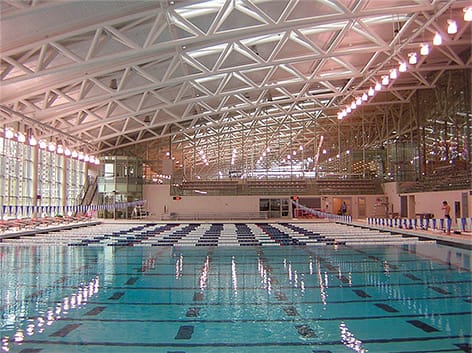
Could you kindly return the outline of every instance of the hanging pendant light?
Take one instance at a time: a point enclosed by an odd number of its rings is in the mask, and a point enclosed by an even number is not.
[[[426,43],[422,43],[421,45],[420,54],[423,56],[425,56],[429,54],[429,45]]]
[[[464,9],[464,21],[470,22],[471,20],[472,22],[472,6],[469,7],[465,8]]]
[[[448,34],[453,34],[457,33],[458,29],[457,23],[456,21],[452,19],[449,19],[447,20],[448,24],[448,28],[447,30]]]
[[[414,65],[417,63],[417,54],[414,52],[408,54],[409,60],[409,64]]]

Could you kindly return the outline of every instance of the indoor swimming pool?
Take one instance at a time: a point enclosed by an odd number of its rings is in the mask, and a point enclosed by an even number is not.
[[[0,246],[0,295],[2,352],[23,353],[68,352],[118,353],[125,352],[202,353],[218,352],[235,353],[421,352],[472,352],[471,325],[472,320],[471,269],[470,251],[433,244],[419,242],[402,245],[247,246],[243,247],[215,246],[184,247],[176,246],[68,246],[9,244]]]

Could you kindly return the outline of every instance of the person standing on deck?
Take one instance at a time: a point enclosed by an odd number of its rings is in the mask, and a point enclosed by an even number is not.
[[[447,230],[447,235],[450,235],[451,225],[452,220],[450,214],[451,208],[447,201],[443,201],[443,205],[442,209],[444,210],[444,216],[446,224],[445,227]]]

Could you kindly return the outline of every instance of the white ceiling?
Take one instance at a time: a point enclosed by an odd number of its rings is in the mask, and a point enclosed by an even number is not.
[[[0,0],[0,50],[1,54],[0,117],[7,126],[28,131],[46,139],[53,139],[96,155],[110,153],[119,148],[135,146],[167,146],[169,141],[193,163],[202,163],[197,154],[202,149],[208,159],[222,163],[232,158],[233,150],[247,159],[257,159],[267,147],[281,154],[294,148],[316,145],[321,135],[335,139],[339,123],[337,114],[402,62],[408,60],[408,53],[418,52],[418,62],[365,103],[364,112],[373,122],[385,106],[407,103],[417,90],[431,88],[444,71],[472,68],[471,23],[463,21],[463,10],[471,1],[389,0],[307,0],[115,1]],[[459,32],[450,36],[446,31],[448,18],[457,19]],[[429,43],[432,51],[428,56],[419,56],[420,43]],[[432,40],[436,31],[443,35],[443,45],[432,47]],[[364,144],[379,142],[380,136],[369,136]]]

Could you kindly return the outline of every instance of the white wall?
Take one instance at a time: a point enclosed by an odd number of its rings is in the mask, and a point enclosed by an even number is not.
[[[164,214],[176,213],[183,214],[208,213],[255,212],[259,211],[259,196],[206,196],[202,195],[196,196],[182,196],[180,200],[174,200],[170,193],[170,185],[152,185],[145,184],[143,190],[144,199],[147,201],[147,206],[153,216],[161,219]]]
[[[152,214],[152,218],[161,219],[165,213],[174,213],[187,214],[204,213],[259,212],[259,198],[283,198],[279,196],[182,196],[182,200],[174,200],[170,194],[170,185],[145,184],[143,190],[144,199],[148,202],[146,206]],[[348,211],[354,219],[358,218],[358,197],[366,197],[366,217],[385,217],[385,208],[383,201],[388,199],[389,207],[389,212],[400,213],[400,196],[414,196],[415,203],[413,208],[415,213],[433,213],[437,219],[443,217],[442,201],[446,200],[451,206],[451,216],[454,217],[454,201],[462,201],[462,193],[466,192],[468,196],[468,205],[469,215],[461,215],[472,217],[472,197],[469,190],[447,191],[430,192],[426,193],[397,194],[397,183],[386,183],[384,187],[384,195],[325,195],[322,201],[322,207],[327,207],[327,211],[335,214],[337,210],[333,210],[333,198],[351,199],[351,204]]]
[[[394,212],[400,213],[400,196],[408,196],[408,202],[410,202],[410,196],[414,196],[414,213],[430,213],[434,214],[435,218],[442,218],[443,214],[442,205],[442,201],[446,200],[451,207],[451,217],[455,217],[454,210],[454,205],[456,201],[461,202],[461,212],[462,210],[462,193],[467,193],[468,210],[470,214],[466,215],[460,215],[463,217],[472,217],[472,197],[470,194],[471,189],[462,190],[442,191],[418,193],[408,193],[399,194],[397,191],[397,183],[388,183],[383,185],[385,194],[388,198],[389,203],[393,206]]]
[[[152,214],[152,218],[159,219],[163,219],[171,213],[187,214],[204,213],[222,213],[259,212],[259,198],[284,198],[280,195],[248,196],[182,196],[180,200],[174,200],[170,193],[170,185],[145,184],[143,188],[143,195],[146,202],[146,206]],[[347,211],[356,219],[358,216],[358,196],[365,197],[366,201],[366,212],[368,217],[373,216],[378,212],[376,204],[378,199],[384,195],[337,195],[335,196],[323,196],[322,203],[322,207],[328,207],[324,210],[331,213],[335,213],[338,211],[333,209],[333,198],[351,199],[352,203]],[[317,195],[315,197],[322,197]]]

